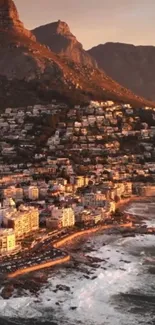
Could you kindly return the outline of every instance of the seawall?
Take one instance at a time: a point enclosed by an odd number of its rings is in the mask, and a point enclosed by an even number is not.
[[[99,226],[95,228],[90,229],[76,232],[76,233],[69,235],[64,238],[59,240],[53,244],[53,247],[56,248],[62,247],[64,245],[68,242],[73,241],[74,239],[82,236],[91,234],[99,231],[104,230],[115,228],[125,228],[132,227],[132,222],[131,222],[116,226],[111,225],[107,225]],[[70,261],[70,256],[68,255],[64,257],[56,260],[54,260],[40,264],[32,266],[22,269],[20,269],[16,271],[9,274],[8,273],[8,278],[14,278],[23,274],[39,270],[45,268],[47,268],[62,264],[67,262]]]
[[[94,228],[90,229],[77,232],[64,238],[59,240],[52,245],[56,248],[57,248],[61,247],[67,243],[68,242],[73,240],[78,237],[91,234],[99,231],[104,230],[115,228],[125,228],[132,227],[132,222],[128,222],[130,223],[126,223],[115,227],[116,226],[111,225],[107,225],[101,226]]]
[[[23,274],[35,271],[45,268],[47,268],[58,265],[64,263],[68,262],[70,260],[70,256],[68,254],[68,256],[52,261],[51,261],[37,265],[32,266],[22,269],[20,269],[12,273],[8,274],[8,278],[14,278],[18,276],[23,275]]]

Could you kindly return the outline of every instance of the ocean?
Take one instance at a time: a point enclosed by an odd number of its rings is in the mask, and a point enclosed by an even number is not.
[[[123,237],[119,234],[108,235],[101,233],[88,238],[85,242],[81,242],[81,253],[90,258],[98,258],[98,260],[90,265],[84,264],[77,268],[60,267],[49,271],[48,282],[42,286],[37,297],[34,296],[27,291],[22,292],[20,296],[14,296],[8,300],[4,300],[0,297],[0,325],[10,325],[14,324],[31,325],[88,325],[155,325],[155,236],[151,235],[138,235],[134,237]],[[141,206],[145,223],[151,225],[155,223],[154,212],[149,213],[144,211],[143,207]],[[132,211],[137,213],[136,201],[131,207]],[[62,288],[57,289],[60,285]],[[66,291],[63,288],[68,288]]]

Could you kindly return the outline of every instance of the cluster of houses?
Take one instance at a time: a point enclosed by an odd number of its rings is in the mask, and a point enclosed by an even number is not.
[[[110,101],[106,102],[92,102],[86,107],[76,106],[72,108],[63,103],[59,103],[53,100],[51,104],[44,106],[38,105],[21,108],[8,108],[2,111],[0,115],[0,197],[2,204],[0,211],[1,230],[0,235],[0,252],[10,251],[16,247],[16,240],[38,229],[42,224],[49,229],[53,229],[73,227],[75,224],[94,225],[110,217],[115,212],[117,201],[134,195],[155,196],[155,151],[154,147],[155,135],[155,108],[146,107],[134,109],[128,104],[116,104]]]
[[[64,179],[59,179],[59,184],[58,182],[46,184],[46,193],[41,194],[42,184],[38,182],[36,186],[30,186],[26,188],[11,186],[2,190],[2,202],[0,210],[0,224],[1,228],[0,237],[0,253],[2,254],[11,253],[20,248],[19,241],[38,229],[42,223],[50,230],[73,227],[76,225],[87,226],[93,226],[106,220],[115,212],[115,201],[124,197],[128,197],[132,195],[132,183],[121,184],[104,183],[101,185],[99,190],[97,185],[91,181],[89,185],[89,180],[82,176],[75,179],[75,186],[70,192],[66,191],[66,187],[60,183]],[[26,197],[23,197],[24,193],[26,193]],[[30,198],[27,203],[26,198]]]

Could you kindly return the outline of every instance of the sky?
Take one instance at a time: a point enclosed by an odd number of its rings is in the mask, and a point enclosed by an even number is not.
[[[107,42],[120,42],[138,45],[155,45],[155,0],[14,0],[15,3],[20,14],[20,18],[24,23],[25,27],[29,29],[55,21],[60,20],[65,21],[69,26],[72,32],[83,45],[85,49],[88,49],[99,44],[103,44]]]

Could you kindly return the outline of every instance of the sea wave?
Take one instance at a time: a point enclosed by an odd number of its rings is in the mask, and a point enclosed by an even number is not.
[[[93,237],[87,241],[81,249],[87,258],[96,258],[101,259],[93,265],[82,265],[80,270],[74,268],[70,269],[60,268],[56,270],[52,270],[47,285],[42,288],[37,299],[32,296],[19,298],[13,298],[7,301],[0,299],[0,313],[2,317],[10,317],[23,318],[23,325],[25,318],[30,319],[30,323],[34,318],[40,322],[35,324],[39,324],[48,319],[54,321],[59,325],[65,324],[72,325],[79,324],[84,325],[131,325],[148,324],[152,315],[148,313],[142,313],[143,309],[141,305],[141,312],[133,307],[134,301],[129,298],[134,297],[140,297],[139,300],[145,304],[145,296],[147,304],[148,298],[148,293],[153,296],[155,291],[153,284],[153,274],[148,272],[149,265],[144,261],[149,257],[154,256],[154,235],[138,235],[134,237],[123,238],[119,235],[108,235],[100,234]],[[67,286],[70,290],[55,290],[59,285]],[[119,299],[123,297],[123,302],[119,303]],[[85,272],[81,269],[85,267]]]

